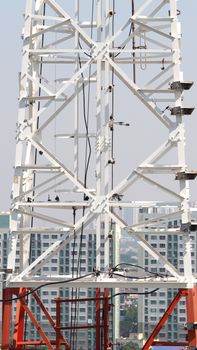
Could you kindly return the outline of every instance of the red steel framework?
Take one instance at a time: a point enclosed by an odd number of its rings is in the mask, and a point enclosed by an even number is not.
[[[7,288],[3,290],[3,319],[4,321],[2,325],[2,350],[25,349],[29,349],[34,350],[33,346],[41,346],[45,345],[49,350],[59,350],[63,347],[67,350],[72,350],[68,342],[62,334],[62,330],[96,329],[96,350],[108,350],[112,348],[112,344],[109,340],[109,312],[111,308],[108,288],[104,290],[103,297],[101,297],[101,290],[96,288],[96,298],[69,299],[56,298],[56,321],[54,321],[38,296],[33,290],[22,288]],[[183,346],[193,350],[193,349],[197,349],[197,287],[190,289],[179,289],[178,292],[168,307],[164,314],[141,350],[147,350],[154,346],[165,346],[169,347],[176,346]],[[185,342],[168,342],[155,340],[162,328],[165,324],[179,302],[184,297],[186,300],[187,327],[188,330]],[[76,303],[81,301],[90,302],[90,301],[95,302],[95,316],[96,321],[94,325],[66,326],[61,326],[61,303]],[[23,297],[27,291],[31,291],[32,295],[37,303],[40,307],[56,334],[56,340],[50,340],[43,330],[41,326],[27,305],[26,297]],[[25,314],[27,314],[37,330],[42,340],[32,341],[24,341],[24,334]],[[16,312],[16,316],[12,338],[10,335],[11,333],[12,308],[13,298],[18,297]],[[102,345],[101,343],[101,329],[103,328],[104,340]],[[104,316],[102,321],[101,316],[101,311],[102,307]]]
[[[197,348],[197,286],[191,289],[180,289],[168,307],[164,314],[155,328],[149,337],[142,349],[143,350],[147,350],[151,348],[151,346],[169,346],[167,347],[176,346],[183,346],[193,350]],[[160,331],[167,321],[169,317],[173,312],[182,297],[186,297],[186,304],[187,326],[188,332],[186,338],[186,342],[163,342],[155,340],[158,335]]]
[[[35,349],[32,347],[43,346],[50,350],[61,350],[62,346],[66,350],[72,350],[66,338],[62,334],[63,330],[96,329],[96,350],[107,350],[111,349],[111,344],[109,340],[109,312],[111,308],[110,304],[109,291],[108,289],[104,289],[103,296],[102,298],[100,289],[96,288],[96,297],[94,298],[66,299],[58,298],[56,300],[56,320],[54,321],[48,312],[38,295],[31,289],[7,288],[3,290],[3,319],[4,321],[2,325],[2,350],[18,350]],[[61,303],[77,303],[82,301],[89,302],[95,302],[95,325],[66,326],[61,325]],[[27,299],[25,296],[27,292],[31,292],[31,294],[43,312],[56,334],[56,338],[52,340],[47,336],[39,323],[29,308],[27,303]],[[27,315],[37,330],[42,340],[32,341],[24,340],[24,335],[25,315]],[[12,331],[11,325],[13,300],[15,297],[18,298],[16,309],[16,314],[13,335],[11,335]],[[101,344],[101,329],[103,329],[103,344]],[[103,310],[103,318],[101,318],[101,310]]]

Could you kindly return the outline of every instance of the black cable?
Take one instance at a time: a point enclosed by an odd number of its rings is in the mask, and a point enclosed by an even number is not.
[[[138,268],[144,270],[144,271],[149,273],[153,275],[156,275],[158,278],[158,276],[161,277],[169,277],[169,275],[167,274],[157,273],[156,271],[156,273],[151,271],[144,267],[140,265],[129,263],[120,263],[118,264],[114,267],[112,269],[113,271],[117,271],[118,266],[129,266]]]
[[[117,273],[113,273],[112,271],[111,275],[112,275],[125,278],[132,279],[142,280],[145,279],[150,279],[153,277],[149,276],[141,276],[143,277],[135,276],[125,275]],[[155,272],[155,277],[158,277],[158,274],[156,273]],[[159,277],[163,277],[163,278],[167,276],[159,276]]]
[[[86,101],[85,90],[85,86],[84,82],[82,83],[83,103],[83,112],[84,122],[86,131],[86,135],[85,156],[85,163],[84,182],[84,186],[86,189],[87,185],[87,177],[90,163],[91,155],[92,152],[90,139],[89,134],[89,125],[90,105],[90,91],[91,93],[90,86],[91,66],[91,64],[89,68],[88,94],[87,109],[87,113],[86,110]],[[82,239],[84,226],[82,224],[80,239],[79,251],[78,258],[77,272],[79,272],[80,266],[80,259],[82,244]],[[94,0],[92,0],[92,4],[91,23],[91,39],[93,35],[93,26],[94,6]],[[79,56],[79,64],[80,68],[82,67],[80,55]],[[85,207],[83,207],[83,211],[82,215],[84,216],[85,212]],[[84,77],[83,72],[81,75],[84,80]],[[84,200],[86,199],[86,195],[84,193]],[[88,150],[89,148],[89,152],[88,154]]]
[[[90,273],[88,274],[74,278],[62,281],[50,282],[39,286],[32,290],[17,297],[9,299],[0,299],[0,302],[7,303],[5,302],[10,302],[20,300],[34,293],[38,290],[45,287],[53,285],[65,284],[67,283],[76,281],[91,276],[93,277],[95,275],[92,273]],[[151,294],[159,290],[159,288],[157,288],[151,291],[139,292],[132,291],[134,292],[123,292],[117,293],[113,295],[108,297],[110,299],[116,296],[121,295],[127,295],[131,294],[142,295],[146,295]]]
[[[6,300],[0,299],[0,302],[10,302],[20,300],[32,294],[38,290],[40,290],[42,288],[53,285],[65,284],[71,282],[72,282],[83,279],[84,278],[91,276],[93,277],[95,275],[92,273],[88,273],[88,274],[81,276],[80,276],[66,280],[63,281],[49,282],[39,286],[32,290],[17,297],[9,299],[4,299]]]
[[[81,44],[80,39],[78,41],[79,47],[83,50],[84,50]],[[85,55],[91,58],[93,56],[89,54],[87,54],[89,53],[84,52]]]
[[[109,296],[109,299],[111,299],[117,296],[124,295],[132,295],[130,294],[137,295],[149,295],[154,293],[158,291],[161,288],[157,288],[155,289],[150,291],[140,292],[133,291],[129,292],[120,292],[115,294],[111,296]]]
[[[83,80],[82,85],[83,107],[83,114],[84,122],[86,133],[85,157],[84,183],[84,186],[86,189],[87,185],[87,179],[90,162],[92,150],[91,148],[91,144],[89,134],[89,126],[90,104],[90,91],[91,93],[90,84],[91,70],[91,66],[90,64],[89,71],[88,89],[87,110],[86,107],[86,97],[85,90],[84,77],[83,72],[81,75]],[[84,225],[82,224],[80,236],[79,250],[78,252],[77,273],[77,277],[81,272],[81,256],[83,240]],[[91,39],[93,36],[93,26],[94,8],[94,4],[95,6],[94,0],[92,0],[91,24]],[[76,326],[76,322],[78,319],[78,314],[79,310],[78,303],[75,303],[74,320],[74,327]],[[75,333],[75,341],[73,338],[73,350],[75,350],[75,343],[77,346],[77,330]],[[82,67],[80,54],[78,57],[80,69]],[[80,289],[76,289],[77,298],[79,298],[79,295]],[[85,215],[85,207],[83,207],[82,217],[83,216]],[[79,44],[80,48],[82,48],[81,44],[79,39]],[[84,198],[82,199],[86,200],[86,196],[84,193]]]
[[[136,83],[136,66],[134,62],[135,62],[135,59],[136,55],[134,49],[135,51],[135,38],[133,35],[132,44],[133,54],[132,52],[133,60],[133,82]],[[132,16],[134,16],[135,12],[135,2],[136,1],[132,0]],[[131,24],[132,33],[134,34],[135,30],[135,26],[133,21]]]
[[[132,23],[131,23],[128,35],[128,37],[130,37],[132,32]],[[120,47],[118,47],[118,49],[123,50],[125,49],[126,45],[126,43],[124,46]],[[115,58],[119,56],[121,53],[121,51],[119,52],[115,55],[114,56]]]

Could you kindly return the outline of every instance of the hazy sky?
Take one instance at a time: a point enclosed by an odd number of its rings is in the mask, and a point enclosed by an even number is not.
[[[21,33],[23,25],[23,15],[25,7],[25,0],[7,0],[5,1],[0,1],[1,23],[0,22],[1,48],[0,64],[1,88],[0,94],[1,104],[1,123],[0,152],[1,171],[0,174],[0,210],[5,211],[9,210],[10,204],[10,195],[12,183],[13,170],[15,153],[15,131],[17,119],[18,93],[18,74],[21,64],[21,50],[22,46]],[[196,105],[197,87],[197,46],[196,42],[197,30],[196,20],[197,12],[197,0],[179,0],[178,6],[181,10],[181,17],[183,37],[182,43],[183,65],[184,76],[185,80],[194,80],[196,83],[191,91],[186,95],[185,104],[192,105]],[[187,162],[190,169],[197,170],[197,110],[186,120],[187,140]],[[194,181],[191,185],[192,200],[197,199],[196,194],[197,185]]]

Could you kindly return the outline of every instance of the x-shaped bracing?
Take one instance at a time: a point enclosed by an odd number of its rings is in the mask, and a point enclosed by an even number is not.
[[[73,240],[75,234],[79,234],[82,227],[86,227],[89,223],[101,214],[108,214],[113,221],[122,228],[126,229],[138,242],[147,251],[156,259],[162,262],[166,269],[174,276],[178,278],[179,274],[175,268],[136,232],[134,227],[128,227],[126,223],[116,214],[111,211],[112,204],[109,204],[113,194],[123,192],[135,182],[138,178],[142,177],[151,183],[151,180],[144,175],[140,167],[135,170],[117,186],[105,196],[98,197],[90,190],[84,187],[83,183],[75,177],[73,173],[52,154],[47,149],[39,140],[41,133],[56,117],[75,97],[75,93],[71,94],[67,98],[62,104],[39,128],[34,134],[30,134],[30,127],[37,119],[50,105],[50,104],[61,96],[65,97],[65,91],[74,84],[78,83],[78,94],[82,89],[82,75],[90,66],[93,62],[100,61],[107,61],[117,76],[159,120],[165,126],[170,130],[174,124],[171,121],[159,107],[146,95],[141,90],[133,81],[129,79],[122,69],[118,66],[110,56],[110,46],[119,35],[130,25],[132,21],[139,26],[143,26],[147,31],[152,30],[153,28],[143,23],[136,19],[136,15],[132,17],[112,36],[106,42],[98,43],[94,42],[74,20],[53,0],[44,1],[53,9],[62,20],[61,24],[57,24],[52,27],[54,29],[61,25],[69,23],[72,28],[77,31],[82,39],[91,49],[91,55],[87,62],[76,72],[72,78],[63,85],[55,95],[41,85],[39,87],[44,89],[48,96],[52,97],[32,119],[30,119],[28,125],[22,126],[21,133],[31,144],[36,149],[43,152],[44,156],[55,166],[59,167],[62,175],[63,173],[79,190],[87,195],[90,199],[90,208],[84,216],[75,224],[73,229],[65,228],[65,234],[61,237],[20,274],[15,279],[20,280],[26,276],[30,276],[37,271],[61,249],[68,243]],[[166,151],[166,143],[158,151],[158,155],[152,159],[153,164],[156,158],[160,158]],[[163,186],[159,187],[179,199],[182,197]],[[124,43],[125,44],[135,35],[139,35],[139,28],[137,28]],[[176,142],[176,135],[171,135],[171,140],[167,142],[173,147],[173,142]],[[167,37],[161,30],[154,29],[157,34]],[[148,0],[137,14],[143,10],[145,5],[148,6],[151,0]],[[39,35],[43,34],[43,30],[39,33],[33,34],[32,38]],[[26,77],[34,82],[34,79],[30,76]],[[172,36],[168,34],[168,39],[173,40]],[[20,208],[20,212],[26,214],[25,211]],[[148,163],[151,164],[151,158]]]

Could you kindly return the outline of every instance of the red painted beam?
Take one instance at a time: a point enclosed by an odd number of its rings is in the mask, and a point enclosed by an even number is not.
[[[164,314],[155,328],[149,337],[142,349],[143,350],[147,350],[152,346],[155,339],[158,334],[164,325],[178,303],[183,296],[186,296],[188,291],[185,289],[180,289],[177,294],[172,301]]]
[[[187,346],[188,344],[189,343],[183,342],[175,342],[159,341],[154,341],[152,345],[157,346]]]
[[[13,297],[13,289],[9,288],[5,288],[4,290],[3,288],[3,302],[2,309],[3,307],[2,314],[2,345],[1,349],[4,350],[9,350],[10,348],[10,343],[9,345],[10,340],[11,328],[12,308],[12,300],[11,300]]]
[[[108,336],[109,332],[109,291],[106,287],[104,290],[104,350],[108,350],[109,340]]]
[[[100,305],[101,300],[100,295],[100,290],[98,287],[96,290],[96,349],[99,350],[100,350],[101,342],[101,331],[100,326],[101,328],[100,320],[101,322],[100,317],[100,311],[101,313],[100,308],[101,310]]]
[[[194,289],[188,289],[188,293],[186,297],[186,303],[187,319],[187,323],[189,327],[188,332],[188,346],[192,348],[197,348],[197,331],[196,327],[197,321],[197,287],[192,288]]]

